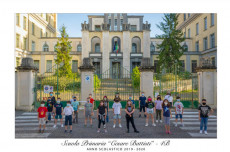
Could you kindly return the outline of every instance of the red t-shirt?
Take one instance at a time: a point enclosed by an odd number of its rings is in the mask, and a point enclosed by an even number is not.
[[[92,103],[93,105],[94,99],[92,98],[90,98],[90,103]]]
[[[46,112],[48,112],[48,111],[46,107],[39,107],[37,111],[39,114],[39,118],[43,118],[46,117]]]

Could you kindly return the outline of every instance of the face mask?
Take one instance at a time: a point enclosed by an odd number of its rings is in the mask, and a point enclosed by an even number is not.
[[[103,99],[106,100],[106,98]]]
[[[41,107],[44,107],[44,104],[41,104]]]
[[[160,100],[160,98],[157,98],[157,100]]]
[[[60,103],[60,100],[57,100],[57,103]]]
[[[53,96],[53,94],[50,94],[50,96]]]
[[[67,104],[67,106],[70,106],[70,104]]]
[[[204,105],[206,105],[206,103],[201,103]]]
[[[89,101],[90,100],[86,101],[89,102]]]
[[[76,99],[73,100],[76,101]]]
[[[115,96],[118,97],[118,95]]]
[[[103,106],[103,103],[100,103],[101,106]]]
[[[144,96],[144,94],[141,95]]]
[[[167,102],[164,102],[165,106],[167,106]]]
[[[178,102],[180,102],[180,99],[177,99]]]
[[[132,99],[132,97],[129,97],[129,99]]]

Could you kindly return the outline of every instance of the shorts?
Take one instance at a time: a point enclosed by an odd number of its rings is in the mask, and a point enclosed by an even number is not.
[[[70,125],[72,125],[72,115],[67,115],[69,116],[65,116],[65,126]]]
[[[121,119],[121,115],[119,114],[115,114],[113,118],[116,119]]]
[[[178,119],[179,115],[181,120],[182,118],[182,114],[176,114],[176,119]]]
[[[140,112],[142,112],[142,108],[144,113],[145,111],[145,106],[141,105],[140,106]]]
[[[153,114],[153,109],[151,109],[147,108],[147,113],[149,114]]]
[[[39,125],[45,125],[45,117],[43,118],[39,118]]]
[[[55,119],[62,119],[62,115],[60,114],[61,115],[56,114]]]
[[[165,125],[170,125],[170,117],[165,117],[164,115],[164,121]]]
[[[89,111],[85,111],[85,117],[86,117],[89,118],[87,117],[91,118],[91,112]]]

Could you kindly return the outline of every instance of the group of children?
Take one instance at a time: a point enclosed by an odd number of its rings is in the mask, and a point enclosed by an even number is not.
[[[180,117],[181,125],[184,126],[183,121],[183,117],[184,107],[181,101],[179,96],[176,97],[176,101],[173,106],[173,99],[170,93],[165,96],[163,102],[160,95],[157,96],[157,100],[153,101],[151,97],[146,98],[143,91],[142,94],[139,98],[139,117],[141,117],[141,113],[143,110],[146,121],[146,128],[149,124],[149,118],[151,116],[152,126],[156,126],[158,122],[162,123],[162,117],[164,120],[165,130],[167,134],[171,134],[170,127],[170,118],[172,118],[171,108],[174,106],[175,110],[175,127],[177,127],[178,118]],[[61,127],[63,127],[63,120],[62,116],[65,115],[65,134],[67,131],[67,127],[69,124],[70,131],[68,132],[72,133],[72,123],[78,123],[78,119],[79,103],[74,96],[70,101],[68,101],[66,106],[63,110],[63,104],[59,101],[62,99],[58,98],[56,102],[55,98],[52,92],[48,98],[46,107],[44,101],[41,102],[41,106],[37,110],[38,114],[39,126],[39,133],[43,133],[45,129],[45,124],[51,121],[52,116],[54,120],[54,129],[57,124],[57,120],[60,119]],[[99,105],[97,108],[98,130],[97,132],[100,132],[101,125],[102,123],[105,132],[107,132],[106,126],[106,122],[109,122],[108,111],[109,113],[109,102],[107,96],[104,96],[103,100],[101,100]],[[206,103],[206,99],[203,99],[201,104],[198,109],[199,111],[200,129],[200,133],[203,133],[203,126],[204,128],[204,133],[207,134],[207,125],[208,117],[213,111]],[[131,94],[125,106],[125,113],[127,132],[128,133],[130,132],[129,127],[130,122],[135,133],[139,133],[134,123],[134,119],[135,103],[132,99]],[[118,119],[118,126],[122,129],[121,120],[121,114],[122,110],[121,100],[118,92],[115,96],[113,106],[112,104],[113,114],[113,128],[115,128]],[[87,121],[90,120],[90,127],[93,127],[92,118],[94,115],[94,99],[90,93],[84,106],[84,113],[85,119],[84,126],[87,127]],[[156,113],[156,122],[155,124],[154,117],[154,113]],[[41,128],[43,124],[43,130]],[[208,112],[211,110],[211,113]]]

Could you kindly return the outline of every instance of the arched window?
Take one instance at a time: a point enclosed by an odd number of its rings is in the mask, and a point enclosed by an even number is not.
[[[44,52],[48,52],[49,51],[49,47],[47,43],[45,41],[45,44],[43,46],[43,50]]]
[[[188,46],[185,42],[183,46],[183,47],[186,52],[188,51]]]
[[[132,52],[138,53],[137,52],[137,47],[136,43],[132,43]]]
[[[120,38],[116,36],[112,38],[112,52],[116,53],[114,52],[120,52],[121,49],[120,44]]]
[[[77,47],[77,51],[80,51],[78,52],[82,51],[82,47],[81,44],[78,44]]]
[[[100,45],[101,44],[97,43],[95,45],[95,52],[100,52]]]
[[[150,46],[150,51],[153,52],[155,51],[155,46],[152,42]]]

